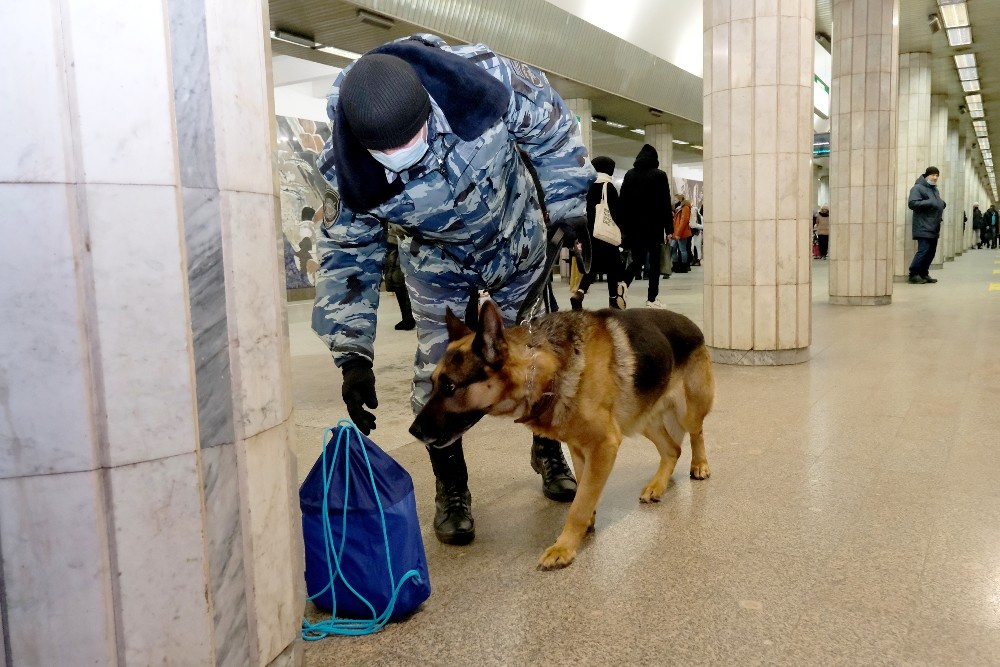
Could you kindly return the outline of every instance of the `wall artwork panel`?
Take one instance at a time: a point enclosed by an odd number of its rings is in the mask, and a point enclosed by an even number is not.
[[[311,120],[277,116],[277,141],[276,158],[279,180],[281,218],[284,241],[285,266],[287,287],[289,291],[313,288],[318,261],[316,242],[320,224],[323,219],[323,195],[328,185],[316,166],[324,144],[330,137],[329,124]]]

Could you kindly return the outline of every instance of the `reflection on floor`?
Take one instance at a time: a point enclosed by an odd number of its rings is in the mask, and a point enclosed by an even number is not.
[[[896,284],[891,307],[836,307],[826,303],[827,263],[815,261],[812,360],[789,368],[715,367],[718,398],[704,429],[713,478],[700,483],[687,478],[688,446],[660,505],[640,506],[637,496],[658,462],[654,447],[645,440],[625,441],[598,510],[597,533],[587,539],[570,569],[537,573],[534,563],[562,526],[566,507],[546,500],[528,463],[530,435],[523,426],[488,418],[465,438],[478,537],[469,547],[444,547],[432,536],[433,479],[425,450],[408,436],[408,396],[414,333],[393,331],[398,315],[391,297],[381,303],[376,367],[380,405],[375,439],[410,471],[414,479],[433,586],[432,596],[417,615],[367,638],[330,638],[307,646],[306,665],[507,665],[884,664],[995,665],[1000,658],[1000,291],[989,291],[1000,257],[994,250],[972,250],[934,274],[941,280],[935,285]],[[290,313],[300,478],[318,456],[323,427],[346,415],[340,398],[340,374],[308,327],[309,304],[292,304]],[[701,268],[661,283],[661,301],[701,322]],[[646,283],[633,284],[629,303],[642,306]],[[598,283],[584,305],[596,308],[606,302]],[[568,290],[557,283],[559,302],[568,308]]]

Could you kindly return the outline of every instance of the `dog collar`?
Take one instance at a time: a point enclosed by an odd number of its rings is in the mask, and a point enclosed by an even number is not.
[[[537,371],[537,357],[539,352],[536,347],[532,346],[533,351],[531,363],[526,373],[525,385],[525,395],[526,413],[521,417],[515,419],[515,423],[525,423],[538,420],[550,407],[554,399],[554,394],[551,390],[543,392],[539,400],[533,404],[531,403],[535,386]]]

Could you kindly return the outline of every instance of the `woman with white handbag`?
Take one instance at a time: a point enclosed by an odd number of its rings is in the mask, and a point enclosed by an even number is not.
[[[572,308],[580,311],[586,293],[598,275],[606,275],[609,293],[609,304],[611,308],[622,309],[626,307],[625,295],[626,287],[624,279],[620,248],[622,241],[621,231],[615,221],[621,218],[621,214],[617,190],[612,182],[615,165],[614,159],[604,156],[597,156],[591,162],[597,173],[597,178],[588,191],[587,200],[587,217],[592,239],[593,256],[591,271],[584,276],[578,288],[570,299]]]

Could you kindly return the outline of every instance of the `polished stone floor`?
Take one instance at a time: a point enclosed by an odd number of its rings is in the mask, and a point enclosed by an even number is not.
[[[381,304],[376,366],[380,404],[375,438],[413,477],[434,592],[412,618],[365,638],[329,638],[306,646],[308,666],[399,665],[1000,665],[1000,283],[1000,255],[994,250],[971,250],[937,272],[937,285],[896,284],[890,307],[840,307],[826,303],[826,262],[814,261],[813,340],[808,364],[771,368],[716,366],[717,406],[706,422],[706,447],[714,475],[705,482],[687,478],[688,445],[660,505],[639,505],[638,495],[659,460],[651,443],[640,439],[625,441],[598,509],[597,532],[585,541],[572,567],[556,572],[536,572],[536,560],[560,530],[566,507],[546,500],[528,463],[529,432],[520,425],[488,418],[465,437],[478,537],[469,547],[441,546],[432,535],[433,478],[424,448],[408,436],[408,392],[414,333],[393,331],[398,314],[390,294]],[[323,427],[346,415],[340,397],[340,374],[308,326],[309,304],[289,306],[300,479],[318,455]],[[699,268],[662,282],[660,301],[700,322],[702,274]],[[606,302],[599,283],[584,304],[595,309]],[[629,303],[642,305],[646,283],[633,284]],[[564,283],[557,292],[561,305],[569,307]]]

